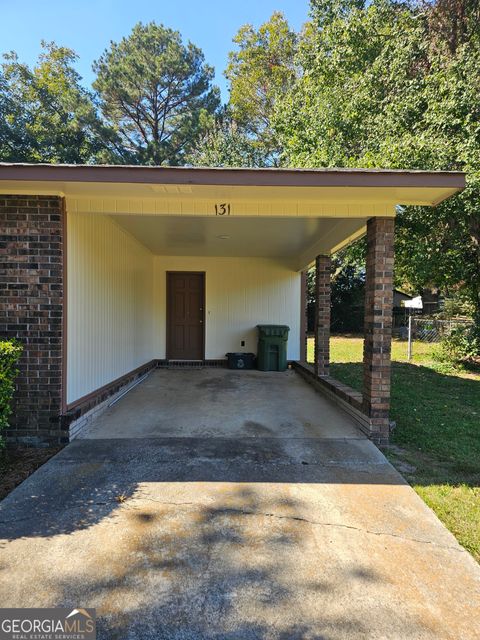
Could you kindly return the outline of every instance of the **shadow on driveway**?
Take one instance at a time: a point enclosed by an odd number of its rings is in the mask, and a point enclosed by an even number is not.
[[[454,638],[473,640],[480,628],[476,596],[480,582],[479,568],[371,443],[365,439],[247,438],[199,438],[125,439],[111,440],[79,440],[70,444],[0,503],[0,599],[2,606],[21,607],[73,606],[97,608],[99,640],[163,640],[323,640],[385,638],[392,640],[426,640]]]
[[[0,504],[0,539],[12,539],[25,536],[49,536],[61,533],[68,533],[91,526],[112,513],[144,483],[194,483],[199,482],[317,484],[325,483],[368,484],[404,484],[403,478],[390,467],[381,453],[368,440],[361,439],[247,438],[168,438],[143,439],[75,440],[42,467]]]

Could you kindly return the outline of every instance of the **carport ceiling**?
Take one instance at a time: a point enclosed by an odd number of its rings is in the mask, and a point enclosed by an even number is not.
[[[306,254],[312,253],[312,259],[319,253],[334,250],[349,237],[363,233],[366,222],[365,218],[344,219],[326,218],[236,218],[230,217],[164,216],[111,215],[116,223],[137,239],[156,255],[228,256],[249,257],[285,258],[291,261],[310,262]]]

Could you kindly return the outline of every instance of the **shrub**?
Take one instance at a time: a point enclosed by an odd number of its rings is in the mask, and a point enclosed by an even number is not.
[[[473,324],[465,324],[454,328],[448,335],[443,338],[441,345],[441,352],[447,359],[453,362],[466,362],[476,360],[480,355],[480,333],[477,327]]]
[[[443,308],[435,315],[440,319],[472,318],[474,317],[475,309],[471,301],[464,296],[461,292],[456,292],[450,296],[445,298],[443,302]]]
[[[11,406],[11,402],[15,388],[15,379],[18,374],[17,364],[23,349],[20,343],[15,340],[0,340],[0,448],[4,446],[4,439],[1,432],[9,425],[8,419],[12,411]]]

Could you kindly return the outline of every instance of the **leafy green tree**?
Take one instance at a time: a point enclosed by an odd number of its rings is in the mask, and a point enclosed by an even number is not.
[[[327,25],[338,19],[346,19],[354,9],[364,9],[367,0],[311,0],[310,5],[310,12],[313,21],[317,28],[322,29]]]
[[[364,324],[365,270],[363,266],[343,263],[340,256],[337,255],[332,262],[333,270],[331,286],[331,326],[333,332],[362,332]]]
[[[191,43],[184,45],[178,32],[152,22],[146,25],[139,23],[134,27],[130,36],[112,44],[94,64],[94,71],[98,74],[93,86],[99,95],[101,110],[108,123],[114,127],[120,137],[130,162],[146,164],[180,164],[210,123],[211,119],[219,104],[219,90],[212,85],[214,69],[205,63],[202,51]]]
[[[84,163],[93,162],[114,145],[115,138],[112,132],[102,124],[96,110],[92,95],[81,86],[81,78],[73,66],[77,58],[76,54],[70,49],[50,43],[41,42],[43,50],[36,65],[32,68],[19,62],[16,53],[6,54],[0,72],[0,158],[4,161],[28,162]]]
[[[451,20],[456,30],[455,47],[445,41],[441,47],[442,32],[432,30],[432,12],[439,11],[440,1],[427,8],[386,0],[374,0],[363,8],[359,2],[315,2],[315,11],[327,6],[329,13],[325,20],[318,17],[304,29],[296,62],[303,69],[292,89],[274,111],[273,125],[283,147],[285,164],[301,166],[336,166],[455,170],[466,170],[468,186],[464,193],[432,209],[404,207],[398,215],[396,245],[398,282],[419,291],[430,285],[462,290],[474,306],[476,318],[480,321],[480,105],[479,26],[467,16],[460,21],[470,27],[460,28],[459,21]],[[339,7],[332,16],[331,7]]]
[[[338,333],[347,332],[357,333],[363,331],[364,317],[365,270],[365,244],[362,240],[336,253],[332,258],[331,273],[331,330]],[[315,268],[311,267],[307,272],[307,332],[313,332],[315,327]]]
[[[21,104],[16,104],[10,79],[5,76],[5,64],[0,71],[0,160],[6,162],[11,162],[25,159],[27,145],[26,136],[26,127],[23,118],[25,113],[21,108]]]
[[[411,79],[412,61],[422,61],[422,51],[426,46],[422,40],[423,32],[412,13],[387,0],[375,0],[364,10],[352,8],[345,19],[342,14],[335,20],[330,19],[320,30],[314,21],[306,25],[300,42],[297,61],[303,72],[292,89],[275,111],[274,125],[284,147],[286,163],[304,166],[362,166],[359,162],[370,164],[364,156],[375,151],[378,144],[391,134],[396,136],[396,123],[390,118],[388,131],[384,131],[386,109],[398,108],[396,104],[406,95],[410,98],[402,116],[408,119],[403,126],[414,123],[418,109],[411,111],[413,91],[417,100],[421,99],[421,78],[414,74]]]
[[[233,118],[244,131],[252,137],[254,142],[265,158],[264,164],[277,164],[280,150],[277,137],[272,128],[271,119],[275,105],[279,103],[292,86],[296,76],[295,56],[297,39],[296,34],[290,29],[287,21],[281,13],[275,12],[270,19],[256,30],[249,24],[243,26],[234,38],[234,43],[238,46],[237,50],[229,54],[229,62],[225,74],[230,83],[230,96],[229,105]]]
[[[433,48],[440,53],[454,55],[460,46],[468,42],[477,33],[480,22],[480,3],[476,0],[420,0],[419,5],[427,13],[429,34],[429,41]]]
[[[405,208],[398,217],[397,244],[397,276],[412,284],[417,290],[429,283],[439,286],[446,292],[457,291],[468,299],[473,306],[474,314],[480,327],[480,130],[480,105],[478,98],[480,87],[480,76],[478,72],[479,45],[471,48],[462,48],[459,56],[448,65],[431,76],[427,85],[428,107],[419,123],[419,129],[424,128],[424,132],[408,145],[408,136],[399,151],[401,155],[397,162],[406,164],[424,156],[426,167],[434,169],[459,169],[467,172],[467,188],[460,195],[441,204],[433,209]]]
[[[187,163],[197,166],[230,167],[261,167],[266,165],[266,159],[262,150],[256,143],[255,139],[244,130],[232,117],[227,109],[216,117],[214,121],[197,143],[195,147],[187,158]]]

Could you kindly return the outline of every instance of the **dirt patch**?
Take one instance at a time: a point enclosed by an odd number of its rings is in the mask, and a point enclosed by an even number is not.
[[[16,447],[0,452],[0,501],[9,493],[62,448],[58,447],[38,448]]]

